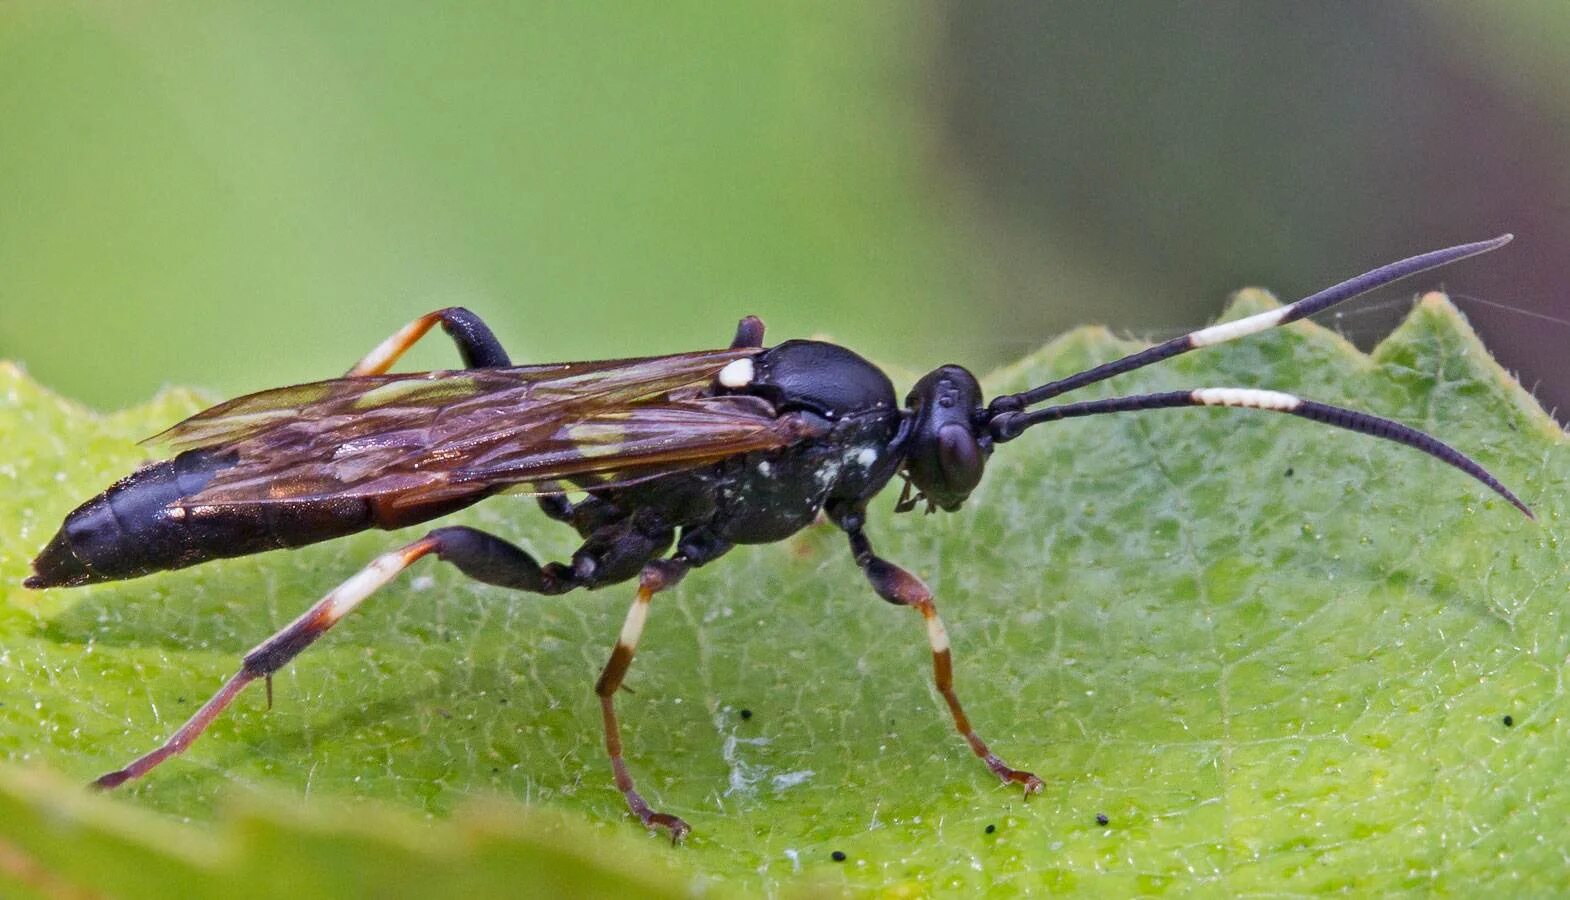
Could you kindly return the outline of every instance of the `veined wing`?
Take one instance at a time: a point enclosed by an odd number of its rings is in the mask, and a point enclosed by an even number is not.
[[[750,348],[629,359],[549,364],[493,369],[473,369],[339,378],[257,392],[213,406],[144,441],[178,451],[231,444],[291,424],[319,421],[334,427],[347,425],[347,419],[361,419],[360,427],[375,432],[377,422],[401,413],[412,415],[468,405],[498,406],[515,402],[526,405],[572,401],[634,402],[667,394],[700,391],[726,363],[760,352]]]
[[[181,449],[200,447],[235,456],[235,462],[181,505],[238,505],[371,496],[394,506],[423,504],[500,489],[560,492],[558,481],[622,484],[748,452],[783,447],[818,431],[795,415],[779,416],[766,401],[750,396],[703,396],[721,367],[760,351],[752,348],[617,361],[340,379],[250,395],[195,415],[159,437]]]

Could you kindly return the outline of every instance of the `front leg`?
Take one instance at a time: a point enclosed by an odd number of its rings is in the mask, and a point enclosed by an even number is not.
[[[1022,785],[1026,797],[1041,790],[1044,784],[1039,777],[1027,771],[1011,768],[989,748],[973,729],[953,686],[953,666],[949,639],[929,588],[916,576],[876,555],[863,531],[864,517],[860,510],[831,510],[829,515],[847,534],[856,561],[879,596],[891,603],[915,608],[923,617],[932,654],[935,685],[947,704],[956,728],[974,752],[1002,782]]]

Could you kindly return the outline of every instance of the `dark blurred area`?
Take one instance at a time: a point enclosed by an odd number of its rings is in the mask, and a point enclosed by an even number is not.
[[[682,2],[623,8],[571,4],[344,2],[78,4],[15,0],[0,7],[0,357],[20,359],[43,382],[104,409],[138,401],[166,382],[236,392],[333,375],[412,316],[457,303],[481,311],[521,361],[667,352],[723,343],[742,314],[763,315],[773,339],[827,333],[882,361],[917,371],[951,360],[985,371],[1087,321],[1156,339],[1206,323],[1239,286],[1265,286],[1288,300],[1405,254],[1514,231],[1510,248],[1385,290],[1327,321],[1367,347],[1391,328],[1418,291],[1445,286],[1498,354],[1548,406],[1570,410],[1570,373],[1561,363],[1570,333],[1570,4],[1432,2],[876,3],[798,8]],[[411,366],[452,366],[450,347],[417,347]]]
[[[1570,253],[1570,56],[1562,48],[1570,6],[1529,4],[1215,2],[1139,7],[1081,1],[1044,3],[953,3],[939,59],[948,163],[963,170],[993,235],[1013,333],[1033,339],[1090,318],[1141,333],[1174,333],[1212,314],[1221,295],[1241,285],[1264,285],[1289,300],[1372,266],[1438,246],[1513,232],[1518,239],[1503,251],[1385,289],[1326,322],[1367,348],[1395,325],[1416,291],[1446,288],[1498,356],[1547,406],[1570,410]],[[1068,268],[1074,295],[1051,288]],[[1051,243],[1050,263],[1030,249]]]

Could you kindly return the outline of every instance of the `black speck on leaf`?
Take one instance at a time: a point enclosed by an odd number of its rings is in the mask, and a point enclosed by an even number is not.
[[[842,851],[836,850],[831,853],[831,859],[837,862],[842,862],[846,860],[848,856]]]
[[[995,833],[996,829],[996,824],[988,824],[985,828],[985,833],[990,834]]]
[[[1295,473],[1295,469],[1292,467],[1288,467],[1284,473],[1284,477],[1293,477]]]
[[[739,715],[744,720],[749,720],[753,717],[753,712],[749,709],[741,709]]]
[[[1507,727],[1513,727],[1514,723],[1513,715],[1506,714],[1502,720],[1503,724]]]
[[[1105,826],[1109,824],[1110,820],[1107,814],[1099,813],[1096,816],[1096,823],[1100,826]]]

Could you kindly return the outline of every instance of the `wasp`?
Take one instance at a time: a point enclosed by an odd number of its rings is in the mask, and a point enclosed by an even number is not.
[[[106,789],[140,777],[187,748],[250,683],[271,677],[379,589],[423,557],[434,557],[487,584],[548,596],[636,580],[634,599],[594,690],[602,707],[605,743],[615,783],[638,820],[679,840],[690,826],[644,801],[626,764],[614,700],[631,664],[655,596],[737,546],[780,541],[824,516],[846,534],[851,554],[878,597],[920,613],[931,652],[934,682],[961,736],[994,776],[1031,794],[1043,789],[1042,778],[1004,762],[974,730],[955,691],[950,642],[932,593],[920,578],[877,554],[866,532],[868,503],[899,475],[905,485],[895,509],[958,510],[978,485],[991,454],[1037,425],[1073,417],[1177,407],[1243,408],[1283,413],[1413,447],[1475,478],[1531,517],[1525,504],[1473,460],[1432,436],[1389,419],[1252,387],[1211,387],[1041,405],[1068,392],[1169,358],[1293,322],[1390,282],[1500,247],[1510,236],[1424,253],[1371,271],[1289,305],[1199,330],[1048,384],[986,400],[976,377],[959,365],[943,365],[919,379],[900,405],[889,377],[853,351],[824,341],[790,340],[766,348],[762,321],[744,317],[728,348],[645,358],[515,366],[488,326],[465,308],[448,308],[417,318],[376,347],[341,378],[253,393],[197,413],[152,440],[175,454],[141,468],[75,509],[33,562],[27,588],[79,586],[186,567],[211,560],[307,545],[372,528],[397,529],[432,520],[501,493],[533,494],[545,516],[574,527],[584,542],[568,561],[542,563],[505,538],[466,526],[441,527],[371,562],[244,656],[238,671],[162,745],[94,783]],[[438,324],[455,341],[464,369],[388,375],[400,355]]]

